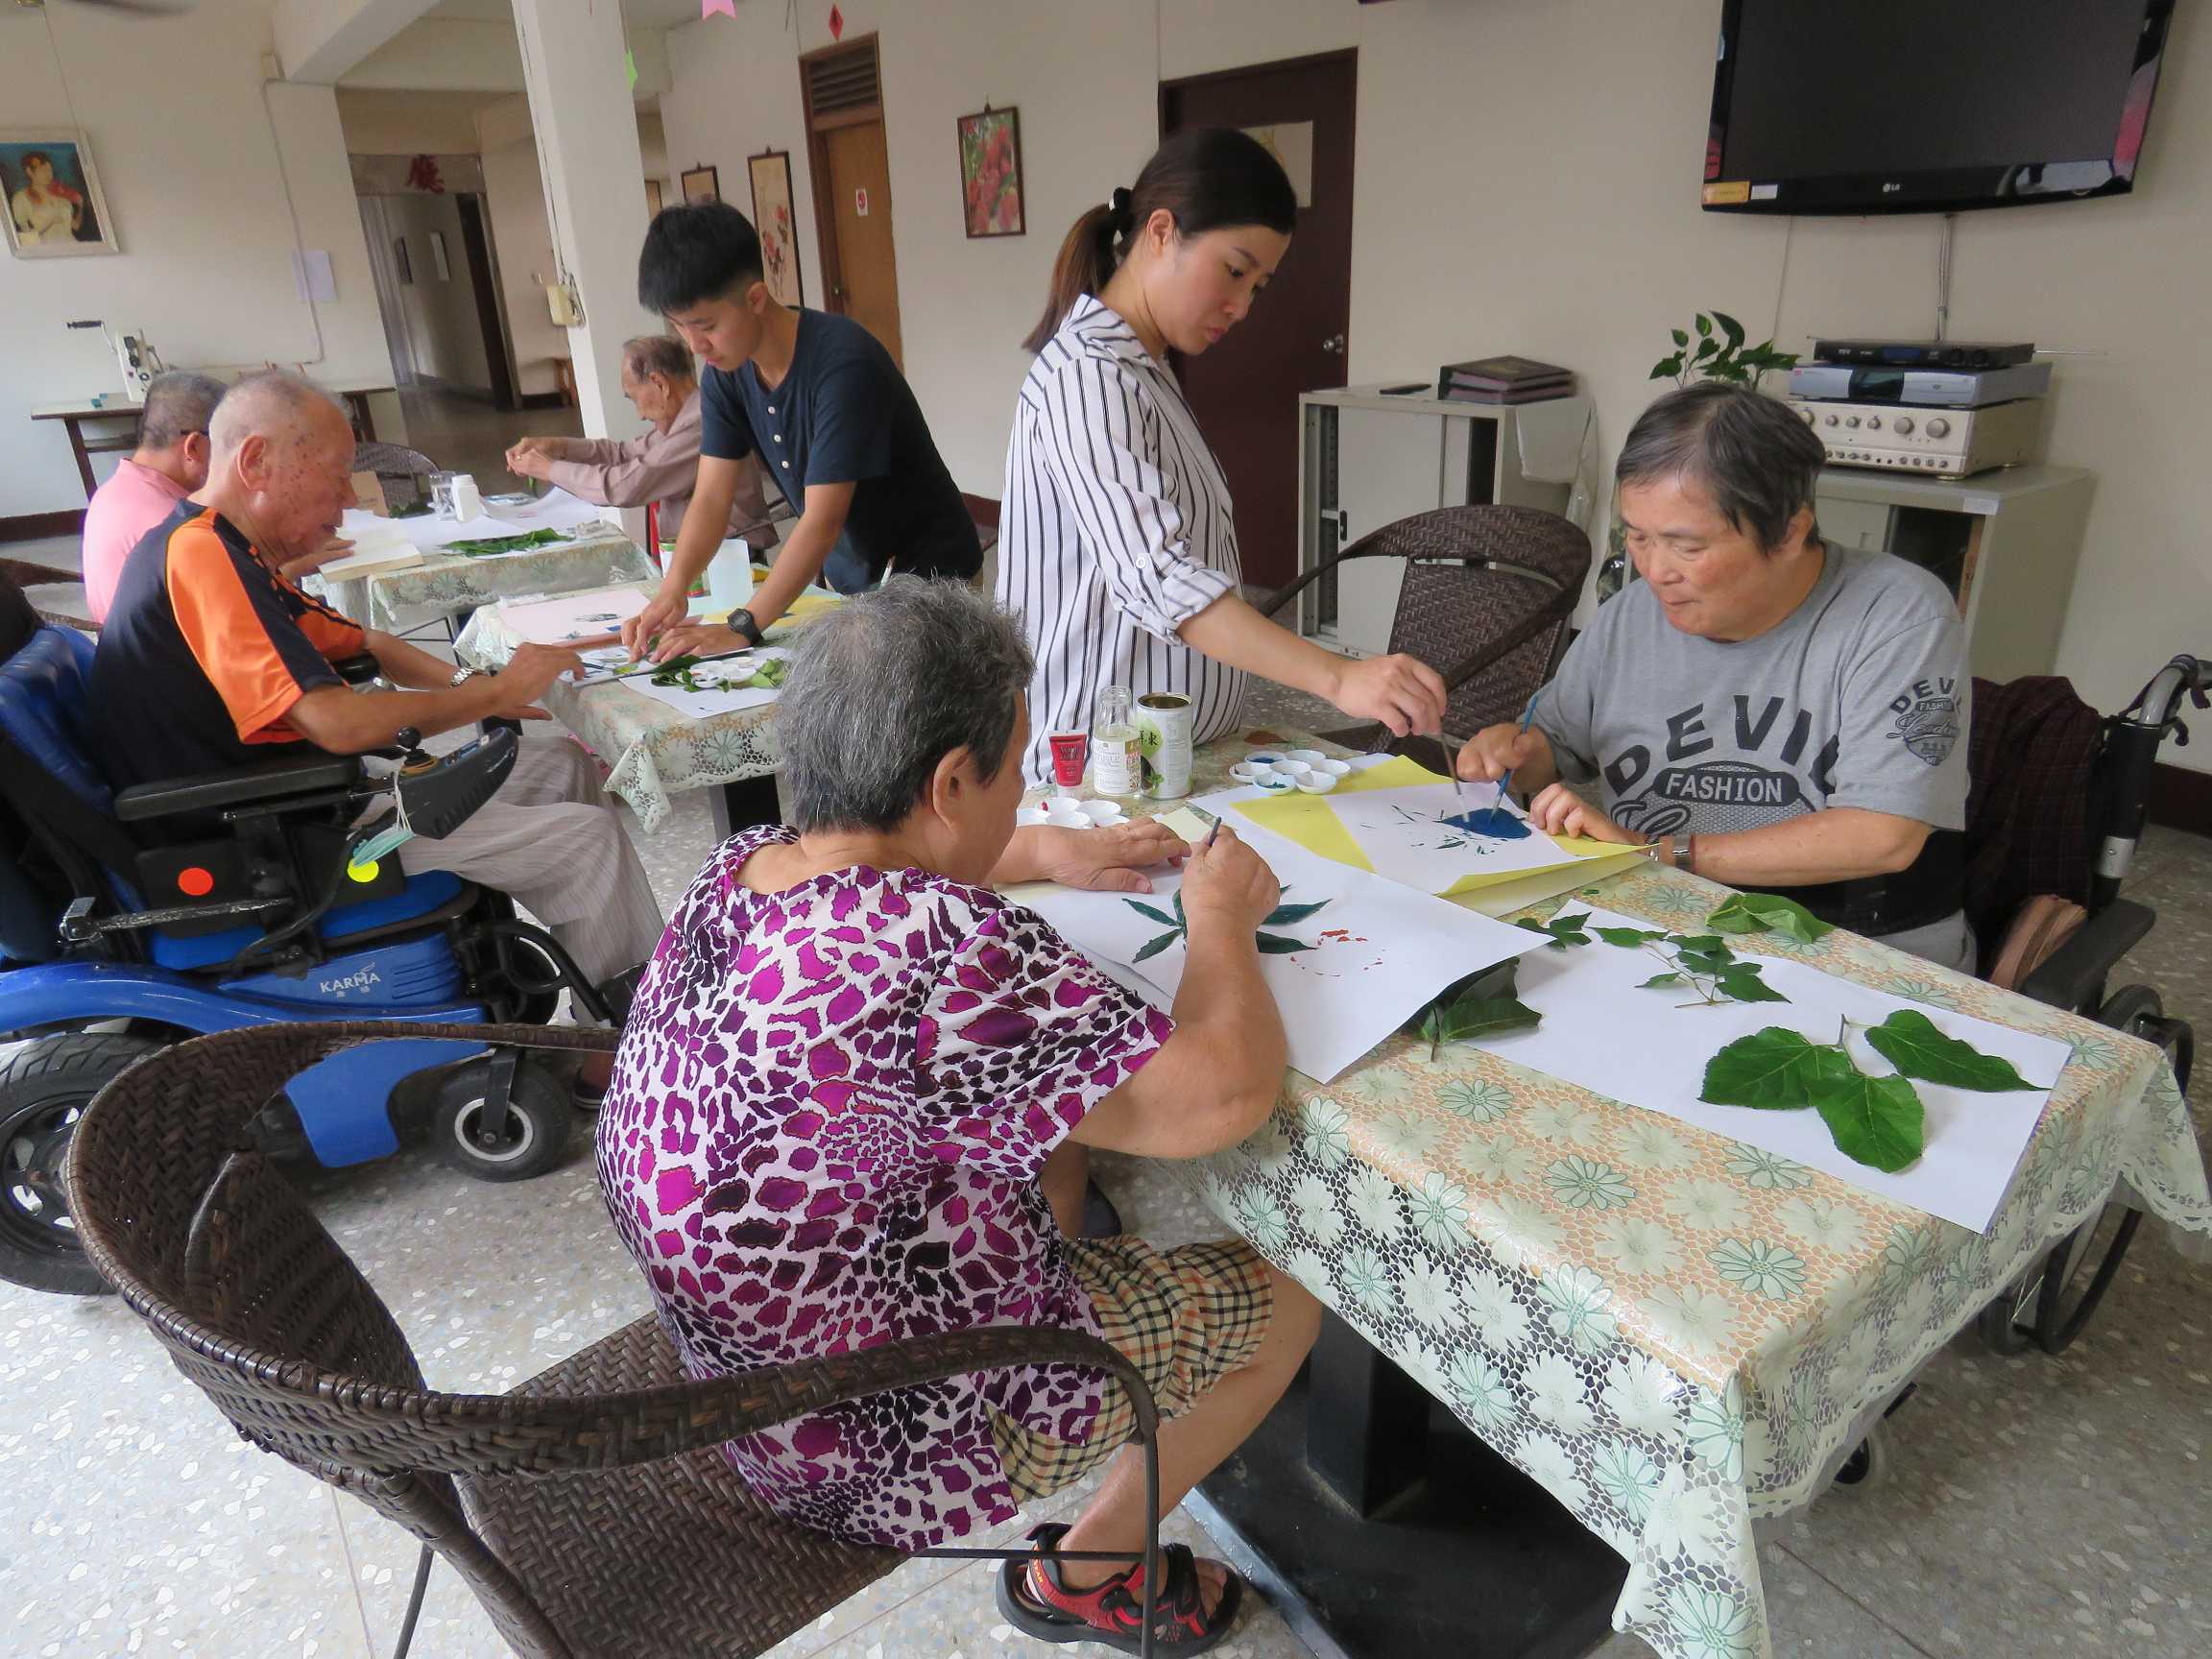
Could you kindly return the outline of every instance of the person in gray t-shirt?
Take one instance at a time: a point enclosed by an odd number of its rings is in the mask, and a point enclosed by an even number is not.
[[[1660,859],[1743,890],[1783,891],[1942,964],[1972,971],[1975,948],[1960,909],[1957,835],[1964,826],[1969,681],[1962,630],[1951,597],[1932,575],[1890,555],[1841,548],[1818,539],[1812,497],[1823,446],[1785,405],[1743,388],[1705,383],[1661,397],[1635,424],[1616,469],[1629,549],[1642,578],[1603,606],[1535,699],[1528,733],[1507,723],[1479,733],[1458,758],[1463,778],[1495,780],[1508,767],[1532,793],[1530,815],[1547,831],[1654,846]]]

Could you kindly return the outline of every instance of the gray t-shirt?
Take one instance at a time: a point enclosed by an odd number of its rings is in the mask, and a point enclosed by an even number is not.
[[[1967,787],[1965,734],[1970,695],[1963,633],[1954,602],[1935,576],[1891,555],[1827,544],[1825,567],[1812,592],[1786,620],[1755,638],[1723,644],[1676,630],[1647,583],[1633,583],[1600,609],[1536,699],[1534,722],[1549,737],[1565,781],[1584,787],[1602,780],[1602,806],[1618,824],[1645,835],[1743,831],[1827,807],[1855,807],[1914,819],[1940,830],[1962,830]]]

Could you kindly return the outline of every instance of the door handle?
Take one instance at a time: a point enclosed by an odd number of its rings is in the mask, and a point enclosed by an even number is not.
[[[1345,351],[1346,336],[1343,332],[1324,339],[1320,349],[1325,352],[1341,355]]]

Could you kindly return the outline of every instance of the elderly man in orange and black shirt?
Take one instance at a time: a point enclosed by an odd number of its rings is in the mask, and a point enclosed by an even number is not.
[[[216,407],[208,482],[132,550],[97,648],[91,681],[94,745],[115,787],[252,763],[301,741],[342,755],[387,747],[406,726],[429,736],[496,716],[545,717],[531,703],[581,660],[563,648],[525,645],[497,676],[458,669],[389,635],[366,629],[295,588],[277,565],[328,541],[350,499],[351,434],[342,408],[310,383],[274,371],[240,380]],[[604,981],[649,957],[662,929],[660,910],[625,831],[601,793],[594,761],[571,741],[531,739],[499,794],[447,837],[407,841],[397,854],[409,874],[441,868],[505,892],[549,926],[593,981]],[[365,650],[375,655],[385,678],[404,689],[354,692],[330,664]]]

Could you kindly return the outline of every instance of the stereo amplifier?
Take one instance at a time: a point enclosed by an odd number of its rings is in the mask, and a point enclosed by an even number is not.
[[[1878,366],[1984,369],[2008,367],[2032,362],[2035,349],[2032,343],[1958,342],[1905,342],[1817,339],[1814,355],[1816,361]]]
[[[2033,452],[2043,409],[2042,399],[2030,398],[1975,409],[1926,411],[1887,404],[1824,401],[1792,397],[1789,404],[1821,440],[1830,463],[1954,479],[2028,461]]]
[[[1964,371],[1822,364],[1801,365],[1791,370],[1789,392],[1792,397],[1955,408],[1972,408],[2046,395],[2052,378],[2052,365],[2033,363],[1984,371]]]

